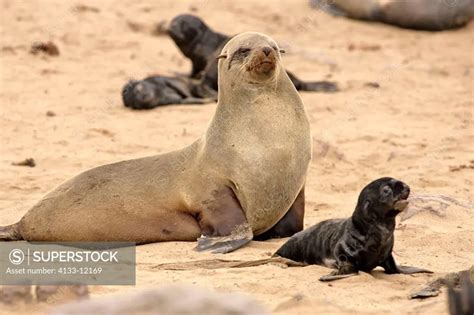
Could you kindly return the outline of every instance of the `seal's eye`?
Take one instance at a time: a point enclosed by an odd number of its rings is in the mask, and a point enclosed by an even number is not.
[[[250,48],[240,48],[234,53],[238,55],[242,55],[244,56],[248,55],[251,50]]]
[[[280,52],[282,54],[286,52],[284,49],[279,49],[275,46],[272,47],[274,51],[275,50],[276,52]]]
[[[382,189],[381,194],[385,196],[389,195],[391,192],[392,191],[390,187],[388,186],[384,186]]]

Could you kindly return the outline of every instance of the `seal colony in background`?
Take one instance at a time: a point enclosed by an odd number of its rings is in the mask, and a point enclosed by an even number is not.
[[[186,77],[151,76],[142,80],[132,80],[125,85],[122,90],[122,97],[125,106],[134,109],[150,109],[158,106],[174,104],[202,104],[214,102],[217,97],[218,85],[217,57],[225,44],[229,41],[231,37],[214,31],[205,24],[203,20],[196,16],[187,14],[177,16],[172,20],[168,29],[168,34],[186,58],[190,58],[192,65],[191,73]],[[297,90],[317,92],[338,92],[338,86],[332,82],[326,81],[304,82],[291,72],[287,71],[288,76],[295,86]]]
[[[29,210],[18,223],[0,228],[0,240],[55,241],[128,241],[140,244],[163,241],[198,241],[197,249],[224,253],[232,251],[251,241],[253,237],[290,236],[303,229],[304,203],[304,187],[307,171],[311,158],[311,139],[309,122],[302,100],[283,67],[279,47],[274,40],[260,33],[249,32],[238,35],[227,42],[218,58],[218,103],[215,114],[205,134],[190,146],[170,153],[110,164],[91,169],[64,183],[48,194]]]

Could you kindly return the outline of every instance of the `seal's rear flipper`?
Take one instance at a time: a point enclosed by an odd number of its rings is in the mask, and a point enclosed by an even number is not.
[[[324,92],[335,92],[339,91],[339,89],[337,83],[326,81],[305,82],[297,77],[292,72],[288,71],[287,72],[288,76],[294,85],[297,90],[301,91]]]
[[[336,82],[324,81],[306,82],[302,81],[299,89],[298,90],[302,91],[323,92],[330,93],[339,91],[339,88]]]
[[[23,240],[23,238],[19,232],[18,229],[18,224],[13,224],[6,226],[0,227],[0,241],[12,241]]]

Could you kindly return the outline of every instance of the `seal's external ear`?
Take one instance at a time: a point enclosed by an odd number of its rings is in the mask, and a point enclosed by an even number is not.
[[[223,53],[225,54],[222,54],[216,57],[217,60],[224,58],[227,58],[227,54]]]
[[[286,52],[284,49],[280,49],[279,51],[282,55],[283,54]]]
[[[363,207],[363,211],[366,212],[367,212],[368,208],[369,209],[371,202],[368,200],[364,200]]]

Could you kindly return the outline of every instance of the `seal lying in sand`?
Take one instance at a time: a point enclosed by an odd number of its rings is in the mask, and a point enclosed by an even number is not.
[[[391,0],[310,0],[312,5],[336,15],[343,15],[351,18],[375,21],[391,24],[406,28],[436,31],[459,27],[463,26],[474,17],[474,0],[411,0],[407,1]]]
[[[279,236],[289,236],[303,228],[304,183],[311,156],[311,138],[308,119],[301,99],[282,66],[279,49],[274,40],[260,33],[243,33],[233,38],[225,45],[219,58],[219,99],[215,115],[204,136],[189,146],[170,153],[101,166],[82,173],[56,188],[30,209],[18,223],[0,228],[0,240],[57,241],[132,241],[140,244],[161,241],[195,241],[199,236],[197,249],[223,253],[232,251],[249,242],[253,237],[267,233],[283,233]]]
[[[191,60],[192,64],[191,78],[199,78],[203,80],[203,84],[217,90],[217,62],[215,58],[221,48],[231,37],[214,31],[210,28],[197,16],[186,14],[176,16],[171,22],[168,33],[183,54]],[[337,84],[327,81],[305,82],[299,79],[291,72],[287,71],[288,75],[295,86],[297,90],[307,91],[328,92],[334,92],[338,90]]]
[[[192,96],[192,92],[196,85],[189,78],[180,78],[161,76],[152,76],[140,81],[131,80],[122,88],[122,97],[125,106],[134,109],[149,109],[164,105],[177,104],[204,104],[214,102],[216,98],[200,98]]]
[[[393,178],[380,178],[367,185],[359,195],[358,202],[352,217],[345,219],[334,219],[323,221],[293,236],[277,251],[275,255],[310,264],[317,264],[338,269],[329,275],[323,276],[319,280],[328,281],[349,277],[360,271],[368,272],[378,266],[382,266],[387,274],[402,273],[406,274],[419,273],[430,273],[430,271],[414,267],[397,266],[392,255],[394,240],[395,218],[397,214],[404,210],[408,204],[407,200],[410,190],[406,184]]]

